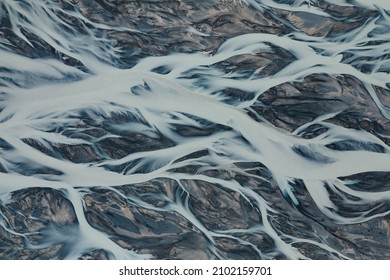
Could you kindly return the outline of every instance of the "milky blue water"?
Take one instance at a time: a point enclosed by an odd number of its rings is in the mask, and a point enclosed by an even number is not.
[[[121,259],[312,259],[385,259],[390,257],[390,147],[390,2],[383,0],[318,0],[169,1],[3,0],[0,4],[0,237],[0,259],[75,259],[83,257]]]

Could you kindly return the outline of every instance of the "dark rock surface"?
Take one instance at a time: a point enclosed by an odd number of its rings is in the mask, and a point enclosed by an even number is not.
[[[364,205],[344,202],[360,200],[351,194],[335,192],[329,185],[325,188],[340,215],[354,218],[367,211],[372,216],[363,222],[340,224],[325,215],[316,205],[303,181],[297,180],[290,182],[300,205],[295,205],[283,195],[270,169],[258,162],[240,162],[226,166],[204,166],[195,160],[213,154],[208,147],[177,158],[174,163],[190,162],[164,171],[167,176],[133,184],[90,187],[84,194],[82,186],[79,191],[86,219],[90,226],[104,234],[123,249],[149,255],[156,259],[289,259],[279,245],[284,242],[297,250],[304,257],[314,259],[390,259],[390,215],[389,200],[371,201]],[[103,28],[98,32],[120,50],[112,59],[114,67],[130,68],[144,57],[160,57],[175,53],[194,53],[201,52],[213,54],[227,40],[239,35],[254,33],[273,34],[280,36],[298,34],[337,41],[339,36],[365,25],[367,21],[380,15],[380,11],[353,7],[343,7],[317,0],[315,6],[332,16],[325,17],[311,13],[266,7],[263,12],[239,1],[158,1],[60,0],[63,10],[58,12],[58,17],[75,28],[79,34],[88,34],[88,24],[82,25],[65,11],[79,11],[87,19],[95,23],[132,29],[138,32]],[[296,80],[276,85],[261,93],[251,106],[245,107],[242,111],[259,123],[269,123],[277,130],[289,135],[320,116],[332,115],[323,122],[358,131],[365,131],[383,141],[383,145],[368,142],[342,139],[324,147],[333,151],[350,151],[359,150],[385,154],[390,144],[390,120],[380,109],[362,81],[350,74],[332,75],[325,73],[315,73]],[[140,175],[156,170],[151,162],[149,166],[137,167],[142,158],[126,161],[118,166],[112,163],[139,152],[152,152],[176,146],[177,142],[156,129],[154,133],[122,129],[137,124],[150,128],[148,122],[140,116],[129,112],[104,114],[86,108],[74,115],[78,125],[58,126],[55,133],[76,140],[82,140],[83,144],[56,143],[48,141],[39,141],[28,136],[20,137],[24,144],[48,156],[85,167],[98,166],[108,171],[125,175],[131,170]],[[0,198],[0,259],[63,259],[67,255],[72,236],[79,224],[72,202],[68,199],[66,187],[62,189],[37,186],[11,192],[8,199]],[[252,54],[240,54],[202,68],[212,68],[222,75],[238,73],[241,79],[252,80],[272,77],[296,59],[292,52],[267,42],[268,50]],[[22,28],[20,32],[30,41],[32,46],[12,32],[10,18],[0,15],[0,34],[12,47],[10,52],[36,59],[52,59],[89,73],[81,61],[57,50],[42,38]],[[2,157],[3,151],[13,151],[13,143],[5,141],[0,134],[0,173],[49,179],[54,183],[53,176],[65,176],[61,171],[42,162],[27,164],[20,158]],[[365,172],[338,179],[354,181],[349,187],[353,191],[389,192],[390,172]],[[171,128],[182,138],[210,136],[229,131],[230,127],[198,119],[202,127],[169,124]],[[231,86],[214,93],[223,96],[226,104],[233,106],[253,99],[257,92],[247,92]],[[0,86],[11,84],[21,88],[39,84],[42,78],[20,73],[21,79],[7,78],[8,69],[0,66]],[[356,57],[352,50],[345,50],[342,59],[363,73],[370,73],[373,67],[366,56]],[[236,189],[199,179],[173,179],[173,174],[194,174],[240,185]],[[326,132],[328,128],[320,124],[312,124],[298,135],[303,139],[312,139]],[[384,107],[390,108],[390,90],[374,85],[373,90]],[[79,259],[109,259],[113,256],[101,248],[83,254]],[[209,73],[189,72],[181,74],[180,79],[213,80]],[[305,158],[310,153],[298,145],[294,151]],[[172,69],[161,67],[152,70],[156,73],[168,74]],[[7,102],[1,98],[0,113]],[[75,76],[66,78],[71,81],[80,79]],[[133,94],[137,90],[128,88]],[[328,159],[319,157],[324,163]],[[6,6],[0,2],[0,9]]]

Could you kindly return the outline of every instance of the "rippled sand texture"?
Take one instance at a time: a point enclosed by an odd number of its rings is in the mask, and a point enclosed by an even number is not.
[[[385,0],[350,1],[340,0],[147,1],[105,0],[5,0],[0,2],[0,259],[390,259],[390,4]]]

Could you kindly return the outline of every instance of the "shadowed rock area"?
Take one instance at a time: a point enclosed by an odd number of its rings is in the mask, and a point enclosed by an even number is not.
[[[63,255],[62,251],[66,249],[66,244],[67,235],[72,233],[77,227],[78,222],[71,202],[65,197],[63,191],[45,188],[34,188],[30,189],[26,189],[13,193],[8,203],[0,205],[1,210],[4,223],[0,229],[2,238],[0,245],[0,259],[62,259]],[[54,234],[65,242],[65,243],[56,242],[49,237]],[[28,237],[22,236],[23,234]]]
[[[390,172],[386,170],[367,170],[348,176],[304,180],[270,168],[264,152],[246,138],[246,124],[235,124],[233,117],[224,123],[202,118],[203,107],[198,115],[187,113],[184,105],[200,106],[203,97],[240,116],[248,117],[248,122],[266,126],[271,132],[259,146],[290,148],[296,158],[306,160],[319,169],[336,161],[331,156],[341,152],[365,152],[384,157],[390,153],[390,89],[375,83],[376,73],[390,73],[386,46],[379,49],[379,59],[369,47],[386,43],[382,31],[368,30],[366,38],[378,36],[378,40],[360,41],[361,31],[389,15],[389,11],[340,6],[319,0],[304,12],[282,3],[290,1],[271,1],[275,6],[260,5],[262,1],[197,1],[59,0],[59,9],[50,9],[58,19],[58,30],[69,30],[75,37],[80,36],[82,50],[95,47],[81,42],[90,35],[104,56],[91,55],[83,62],[84,52],[58,47],[64,43],[22,27],[19,34],[15,34],[10,11],[0,15],[0,51],[26,57],[30,63],[38,61],[54,61],[73,69],[78,74],[67,73],[58,66],[58,78],[21,71],[11,71],[11,66],[0,67],[0,169],[2,177],[0,192],[0,259],[66,259],[78,244],[83,228],[90,227],[124,251],[156,259],[390,259]],[[121,90],[121,98],[111,102],[113,94],[108,87],[106,97],[100,98],[99,84],[93,91],[92,102],[81,109],[76,102],[84,96],[76,87],[69,90],[78,97],[67,103],[59,97],[57,102],[70,108],[63,120],[53,112],[45,116],[54,126],[45,128],[44,117],[3,117],[23,90],[58,83],[59,88],[97,74],[107,77],[114,73],[137,66],[139,73],[147,72],[147,78],[139,78],[139,85]],[[286,78],[279,73],[297,60],[299,51],[290,46],[269,42],[258,43],[259,47],[247,53],[240,53],[246,46],[225,53],[219,48],[231,39],[244,34],[271,34],[301,43],[307,41],[310,50],[323,57],[340,58],[338,62],[352,67],[339,74],[319,62],[315,71]],[[78,255],[78,259],[95,260],[116,259],[116,254],[94,244]],[[171,58],[175,54],[200,54],[205,55],[164,64],[149,70],[145,59]],[[181,109],[171,105],[182,96],[172,95],[166,105],[159,96],[160,91],[171,95],[172,89],[180,93],[187,90],[200,98],[186,99]],[[143,95],[146,91],[151,97],[147,100],[161,102],[161,108],[175,108],[168,111],[151,106],[140,97],[129,105],[120,101]],[[175,86],[158,87],[154,93],[147,80],[167,79]],[[321,205],[315,189],[308,186],[314,181],[329,200]],[[81,211],[77,212],[70,190],[77,192]],[[233,145],[248,147],[234,154]],[[185,69],[186,63],[190,64],[199,59],[199,64]],[[285,136],[272,140],[274,132]],[[81,225],[80,215],[84,216],[87,226]],[[0,9],[6,10],[6,4],[0,2]],[[251,84],[250,90],[245,90],[245,83]],[[376,161],[362,157],[359,161]],[[216,109],[216,120],[222,119]],[[27,182],[35,187],[22,187]],[[348,45],[348,39],[358,40]],[[124,183],[129,176],[132,183]],[[130,74],[124,80],[134,78]],[[9,87],[11,94],[4,93]]]

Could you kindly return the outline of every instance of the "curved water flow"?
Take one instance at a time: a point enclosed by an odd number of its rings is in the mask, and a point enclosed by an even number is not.
[[[0,3],[0,234],[0,259],[75,259],[79,258],[142,259],[158,258],[201,259],[307,259],[361,259],[390,257],[390,184],[390,58],[390,7],[387,1],[312,0],[308,1],[245,0],[241,1],[152,1],[16,0],[5,0]]]

